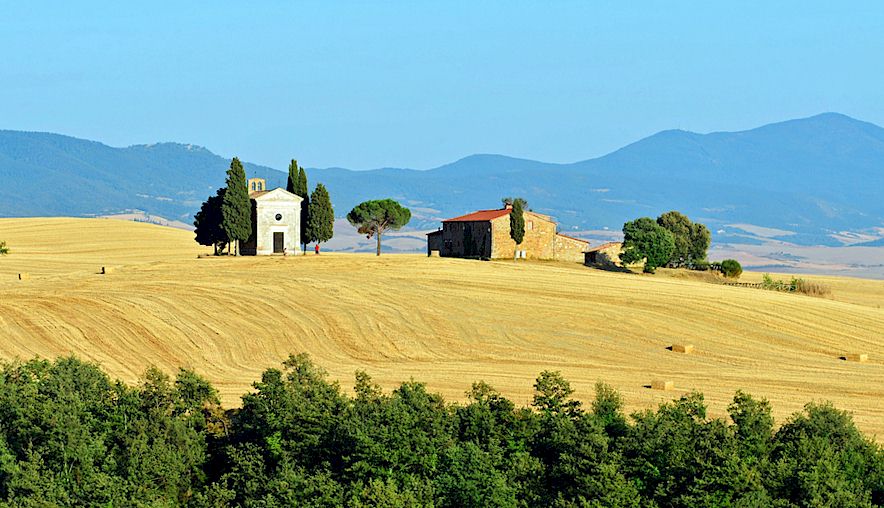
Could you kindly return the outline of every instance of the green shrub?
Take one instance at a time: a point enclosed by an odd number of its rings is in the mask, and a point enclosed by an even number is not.
[[[722,274],[729,278],[738,278],[742,273],[742,269],[741,264],[737,261],[733,259],[725,259],[720,264],[720,270]]]

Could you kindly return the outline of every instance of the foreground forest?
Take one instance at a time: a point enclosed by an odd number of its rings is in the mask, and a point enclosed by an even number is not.
[[[849,414],[824,403],[811,403],[776,429],[768,402],[737,391],[726,420],[707,417],[703,396],[695,392],[647,411],[624,415],[621,395],[601,382],[590,404],[573,399],[570,384],[556,371],[543,371],[535,381],[532,407],[519,407],[483,382],[473,384],[465,404],[450,404],[413,380],[386,394],[363,372],[358,372],[352,397],[303,354],[287,358],[282,369],[266,369],[253,391],[243,396],[241,409],[224,411],[214,388],[196,373],[182,368],[174,379],[156,369],[149,369],[135,387],[111,379],[97,366],[72,357],[4,364],[0,378],[0,503],[5,506],[404,506],[878,506],[884,503],[884,450],[857,430]]]

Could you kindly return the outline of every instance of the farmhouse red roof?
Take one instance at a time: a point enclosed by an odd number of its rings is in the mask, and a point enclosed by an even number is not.
[[[441,222],[465,222],[488,221],[510,214],[511,209],[496,209],[494,210],[481,210],[465,215],[444,220]]]

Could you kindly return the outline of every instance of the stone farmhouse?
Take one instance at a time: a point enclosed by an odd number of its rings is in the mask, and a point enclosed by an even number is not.
[[[260,178],[253,178],[248,180],[248,187],[252,208],[252,234],[248,240],[240,244],[240,254],[247,255],[297,254],[301,253],[300,230],[301,208],[302,198],[281,188],[267,190],[265,180]]]
[[[445,257],[470,257],[486,259],[498,259],[513,258],[516,248],[515,243],[510,236],[510,222],[511,204],[501,209],[479,211],[442,221],[442,228],[427,235],[428,243],[428,255],[439,255]],[[584,252],[589,248],[589,242],[557,233],[556,224],[550,216],[528,211],[524,211],[525,237],[519,248],[521,257],[532,259],[584,262]]]

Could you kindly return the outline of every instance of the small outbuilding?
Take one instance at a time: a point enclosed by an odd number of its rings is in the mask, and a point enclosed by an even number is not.
[[[622,242],[610,242],[589,249],[585,253],[584,264],[588,266],[593,266],[597,267],[610,268],[621,267],[621,262],[620,255],[622,251]]]
[[[265,180],[260,178],[253,178],[248,180],[248,187],[252,208],[252,233],[249,239],[240,245],[240,252],[244,255],[269,255],[276,254],[281,255],[301,253],[300,226],[302,198],[281,188],[267,190]]]

